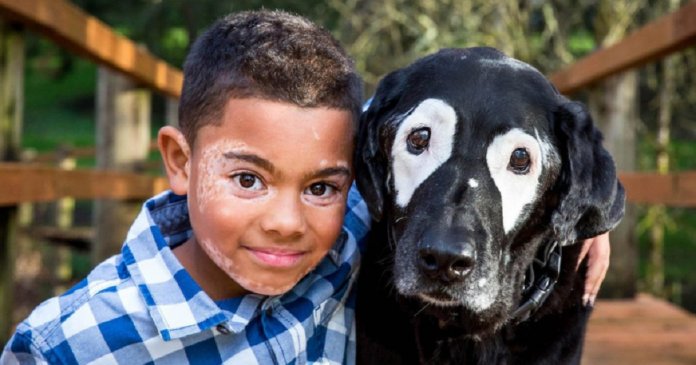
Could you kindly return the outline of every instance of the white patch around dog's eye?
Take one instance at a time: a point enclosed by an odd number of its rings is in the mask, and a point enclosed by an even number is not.
[[[513,229],[520,218],[525,206],[533,202],[536,197],[542,166],[542,153],[540,145],[536,138],[515,127],[505,133],[494,138],[487,150],[486,159],[489,171],[494,182],[500,193],[503,219],[503,227],[506,233]],[[526,161],[528,162],[528,167],[522,168]]]
[[[451,156],[457,119],[455,111],[450,105],[440,99],[426,99],[417,106],[400,124],[397,131],[391,153],[393,158],[392,168],[396,193],[396,202],[398,206],[405,207],[420,184]],[[427,141],[423,140],[427,137]]]

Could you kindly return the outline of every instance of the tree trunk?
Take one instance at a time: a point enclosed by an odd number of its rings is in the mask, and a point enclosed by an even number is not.
[[[613,157],[618,171],[634,171],[636,167],[636,127],[639,116],[638,99],[638,72],[634,70],[607,78],[590,92],[589,106],[597,124],[604,134],[606,147]],[[637,273],[638,253],[636,239],[636,211],[634,206],[627,204],[626,213],[621,223],[611,234],[612,255],[609,270],[602,286],[602,295],[612,297],[623,298],[634,297],[637,290]],[[607,47],[622,40],[629,32],[629,28],[635,24],[635,17],[638,11],[643,6],[644,0],[599,1],[594,26],[596,43],[601,47]]]
[[[637,98],[637,80],[638,76],[636,71],[630,71],[614,76],[606,80],[591,93],[589,106],[597,124],[604,134],[606,148],[612,155],[619,171],[634,171],[636,164],[636,122],[638,117]],[[634,206],[627,204],[625,216],[621,223],[611,234],[612,253],[610,267],[602,287],[602,295],[611,297],[624,298],[636,296],[637,264],[638,255],[636,241],[636,212]]]
[[[668,174],[670,169],[669,152],[671,121],[672,117],[673,99],[675,97],[677,57],[673,55],[665,58],[662,62],[662,74],[659,92],[659,102],[658,127],[656,145],[656,169],[659,174]],[[651,221],[650,233],[649,256],[646,275],[646,286],[648,291],[660,297],[665,297],[664,242],[665,227],[668,218],[666,209],[664,205],[654,205],[649,210],[647,216]],[[670,0],[666,12],[672,12],[678,8],[680,0]]]

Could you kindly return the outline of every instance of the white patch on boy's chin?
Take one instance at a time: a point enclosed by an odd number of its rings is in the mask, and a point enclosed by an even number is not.
[[[437,99],[426,99],[417,106],[399,125],[391,152],[393,160],[392,168],[396,193],[396,204],[401,207],[405,207],[409,202],[415,190],[440,166],[449,159],[452,151],[457,119],[454,109],[444,101]],[[430,127],[430,140],[428,148],[418,155],[409,152],[407,146],[407,139],[410,133],[422,127]]]
[[[542,166],[543,157],[540,145],[536,138],[516,128],[494,138],[487,151],[486,158],[489,172],[500,193],[502,209],[504,231],[507,233],[512,230],[523,215],[525,206],[533,202],[536,198]],[[526,174],[520,175],[514,173],[508,169],[511,153],[518,148],[525,148],[528,152],[531,162],[529,170]]]
[[[198,241],[200,245],[211,260],[233,280],[243,288],[253,293],[270,296],[283,294],[292,289],[295,284],[311,270],[311,269],[299,276],[295,281],[289,282],[284,285],[273,285],[255,280],[249,277],[241,275],[239,268],[234,261],[226,256],[219,250],[217,246],[208,240],[203,239]]]

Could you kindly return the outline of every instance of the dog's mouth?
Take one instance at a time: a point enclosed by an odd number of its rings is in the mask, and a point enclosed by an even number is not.
[[[433,304],[438,306],[447,307],[457,306],[461,305],[461,303],[448,294],[438,290],[439,291],[435,291],[424,293],[419,293],[417,296],[425,302]]]

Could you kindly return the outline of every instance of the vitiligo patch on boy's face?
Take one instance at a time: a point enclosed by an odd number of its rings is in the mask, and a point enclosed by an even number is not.
[[[347,111],[319,108],[301,108],[293,105],[256,99],[231,99],[220,125],[202,127],[197,136],[196,148],[191,155],[191,172],[189,180],[189,211],[195,238],[208,257],[235,283],[227,284],[260,294],[275,295],[287,291],[320,262],[339,235],[345,208],[345,199],[350,185],[352,145],[352,119]],[[322,185],[319,190],[310,188],[316,184]],[[249,178],[242,184],[242,177]]]
[[[230,277],[242,287],[252,292],[263,295],[279,295],[288,291],[304,276],[312,270],[314,266],[308,267],[302,272],[298,272],[295,278],[282,282],[276,282],[277,285],[271,282],[257,280],[253,277],[243,274],[243,270],[240,270],[240,266],[236,262],[220,251],[217,245],[213,244],[210,240],[201,240],[199,243],[206,253],[216,265],[220,268]]]
[[[201,151],[201,156],[198,162],[198,178],[196,191],[197,195],[198,210],[203,212],[210,201],[223,198],[226,194],[230,194],[229,176],[227,175],[235,162],[225,157],[225,152],[242,150],[247,146],[243,142],[225,139],[217,142],[207,147]]]

